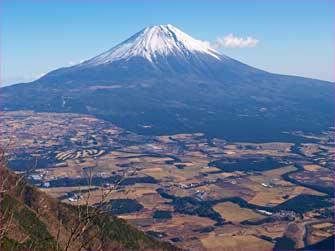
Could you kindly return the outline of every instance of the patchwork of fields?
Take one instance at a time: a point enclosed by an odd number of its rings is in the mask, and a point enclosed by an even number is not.
[[[333,229],[333,205],[334,149],[332,128],[320,135],[304,134],[300,131],[291,133],[302,138],[304,143],[278,142],[253,143],[249,142],[231,142],[216,138],[208,138],[202,133],[153,136],[143,136],[122,129],[108,122],[87,115],[20,111],[22,112],[3,112],[0,119],[4,122],[1,129],[9,137],[2,140],[6,145],[9,161],[9,167],[18,172],[25,172],[33,166],[33,171],[28,174],[29,181],[38,186],[51,195],[67,203],[80,204],[88,202],[93,205],[101,202],[102,194],[108,193],[110,198],[105,204],[107,209],[134,224],[155,237],[169,241],[182,248],[252,250],[265,250],[282,247],[283,237],[291,238],[298,248],[318,242],[332,235]],[[304,230],[305,236],[290,234],[293,227]]]

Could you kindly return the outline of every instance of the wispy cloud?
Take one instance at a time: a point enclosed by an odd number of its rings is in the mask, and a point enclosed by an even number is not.
[[[217,49],[222,48],[247,48],[256,47],[259,42],[259,40],[249,36],[245,38],[241,37],[234,36],[234,35],[235,34],[231,33],[227,35],[222,37],[217,38],[217,39],[212,46]]]
[[[36,75],[35,76],[34,78],[38,79],[44,76],[45,75],[47,74],[45,73],[40,73]]]
[[[68,62],[68,66],[73,66],[81,63],[85,61],[86,60],[75,61],[71,60]]]

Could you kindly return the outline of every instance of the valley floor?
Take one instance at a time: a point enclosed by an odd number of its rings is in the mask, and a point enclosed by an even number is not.
[[[39,187],[52,196],[72,205],[82,204],[88,201],[92,206],[100,203],[102,193],[110,193],[111,199],[104,206],[112,213],[125,219],[156,238],[168,241],[181,248],[194,249],[263,250],[300,248],[317,243],[333,235],[333,203],[334,151],[333,128],[326,130],[319,135],[315,135],[298,132],[289,132],[302,138],[304,143],[280,142],[251,143],[247,142],[230,142],[217,138],[209,139],[202,133],[153,136],[143,136],[122,129],[110,123],[87,115],[54,113],[38,113],[27,111],[1,113],[2,130],[7,137],[3,139],[8,155],[10,168],[18,173],[24,173],[33,166],[33,170],[27,174],[29,182]],[[291,246],[287,246],[286,237],[293,241]]]

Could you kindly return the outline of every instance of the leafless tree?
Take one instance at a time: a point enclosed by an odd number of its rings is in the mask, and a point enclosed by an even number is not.
[[[9,174],[7,169],[8,159],[6,155],[6,150],[10,148],[12,141],[11,141],[5,146],[0,146],[0,206],[2,207],[0,211],[0,243],[3,243],[4,239],[8,234],[8,233],[13,226],[14,213],[10,207],[4,207],[4,196],[12,191],[19,188],[19,184],[36,169],[36,161],[22,174],[16,178],[14,183]]]
[[[93,208],[90,202],[92,188],[93,172],[90,168],[87,175],[88,189],[87,194],[85,197],[84,203],[79,203],[79,200],[77,196],[77,203],[76,207],[78,220],[75,225],[71,227],[69,237],[66,242],[65,246],[62,250],[66,251],[73,250],[73,246],[76,241],[81,237],[82,237],[85,231],[90,231],[91,228],[95,227],[94,221],[103,214],[108,213],[106,210],[105,204],[111,200],[113,192],[117,190],[123,181],[128,177],[135,175],[136,170],[126,170],[118,177],[114,183],[107,187],[100,186],[101,196],[98,203],[97,202]],[[96,236],[99,233],[96,233],[85,240],[81,240],[80,245],[77,249],[80,250],[85,250],[90,243]],[[103,229],[105,223],[99,227]],[[59,239],[57,239],[57,243],[59,243]],[[57,244],[58,248],[61,245]]]
[[[76,216],[73,224],[68,224],[62,220],[61,211],[62,202],[59,202],[57,212],[58,224],[55,238],[56,240],[56,250],[60,251],[77,250],[86,250],[99,232],[97,231],[93,234],[85,235],[85,233],[89,233],[89,231],[97,227],[95,223],[100,216],[111,209],[105,206],[112,198],[113,192],[117,190],[122,184],[123,181],[128,177],[135,175],[136,170],[124,170],[113,183],[108,186],[109,187],[100,186],[100,197],[98,202],[93,207],[91,204],[91,200],[93,185],[93,170],[91,168],[86,174],[88,188],[86,193],[82,200],[77,199],[76,205],[74,205]],[[0,147],[0,207],[3,203],[4,195],[18,189],[20,183],[36,169],[37,160],[32,164],[30,168],[23,173],[15,177],[15,183],[8,173],[7,165],[8,161],[6,154],[7,147]],[[14,216],[14,212],[8,207],[0,211],[0,243],[3,243],[4,239],[13,225]],[[64,236],[61,232],[65,227],[68,232],[64,242]],[[99,226],[102,230],[105,225],[105,221]],[[79,194],[84,194],[80,186],[79,188]],[[34,244],[32,241],[30,245],[32,249]],[[89,236],[88,238],[84,238],[83,236]],[[60,240],[62,235],[63,237],[62,241]],[[39,212],[37,212],[37,216],[39,216]]]

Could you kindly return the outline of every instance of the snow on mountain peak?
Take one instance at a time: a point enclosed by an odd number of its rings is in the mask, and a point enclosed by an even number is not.
[[[126,60],[130,58],[139,56],[145,58],[151,62],[153,62],[158,55],[161,56],[173,55],[180,56],[187,58],[191,53],[199,53],[208,55],[220,61],[222,56],[216,49],[211,48],[208,42],[198,40],[193,38],[172,25],[168,24],[169,25],[160,25],[147,27],[113,48],[81,64],[84,65],[97,65],[104,64],[123,59]]]

